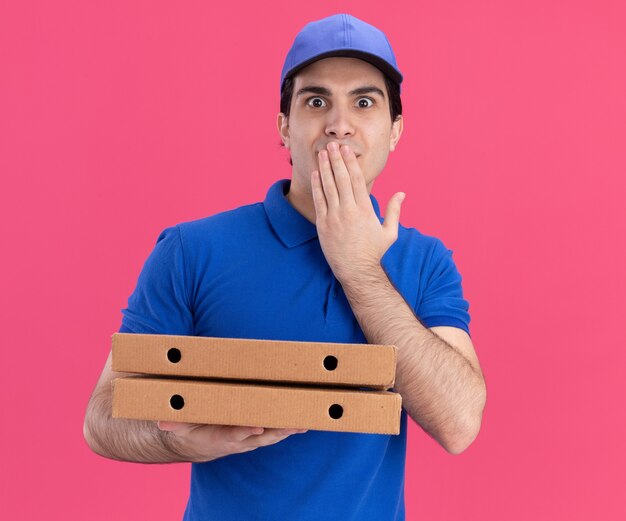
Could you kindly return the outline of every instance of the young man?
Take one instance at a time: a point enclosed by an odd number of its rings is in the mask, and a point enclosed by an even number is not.
[[[399,225],[402,192],[390,199],[384,221],[370,189],[401,137],[403,125],[398,89],[402,78],[387,38],[377,29],[349,15],[337,15],[309,24],[299,33],[287,57],[281,79],[281,109],[277,125],[284,144],[291,154],[292,178],[274,183],[264,201],[164,230],[145,265],[124,314],[121,331],[223,337],[393,344],[399,349],[395,390],[402,395],[404,408],[399,436],[265,429],[261,426],[239,427],[111,420],[110,380],[121,374],[112,372],[109,358],[88,406],[84,435],[94,451],[109,458],[143,462],[193,461],[190,496],[184,519],[264,520],[307,519],[404,520],[404,477],[407,413],[451,454],[461,453],[478,434],[486,395],[484,381],[468,332],[468,307],[450,251],[437,239]]]

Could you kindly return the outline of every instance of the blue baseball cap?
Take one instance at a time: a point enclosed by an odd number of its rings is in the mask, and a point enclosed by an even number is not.
[[[404,78],[398,68],[394,54],[388,39],[382,31],[371,25],[348,14],[338,14],[320,20],[308,23],[297,35],[291,48],[288,53],[281,73],[280,88],[282,94],[285,79],[293,75],[306,66],[318,60],[329,57],[352,57],[367,61],[379,69],[399,86]]]

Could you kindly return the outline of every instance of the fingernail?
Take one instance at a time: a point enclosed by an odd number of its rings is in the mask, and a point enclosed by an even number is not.
[[[328,149],[332,151],[337,151],[338,149],[338,144],[335,142],[330,142],[328,145]]]

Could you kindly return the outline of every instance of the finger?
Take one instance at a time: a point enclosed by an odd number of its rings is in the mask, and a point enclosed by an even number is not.
[[[394,194],[387,205],[384,221],[382,226],[389,236],[397,239],[397,234],[402,203],[405,198],[406,194],[399,192]]]
[[[340,204],[354,204],[355,200],[353,190],[350,173],[344,160],[338,144],[334,142],[327,143],[327,148],[330,162],[339,197]]]
[[[307,429],[280,429],[281,433],[285,435],[290,435],[307,432]]]
[[[274,432],[279,436],[290,436],[296,434],[300,434],[308,432],[308,430],[306,429],[289,428],[285,428],[283,429],[270,429]]]
[[[313,200],[316,213],[316,216],[322,218],[326,216],[328,209],[327,203],[324,192],[321,180],[319,171],[313,171],[311,178],[311,184]]]
[[[266,429],[259,427],[237,426],[227,426],[228,430],[227,437],[233,441],[237,441],[238,442],[243,441],[249,438],[254,438],[258,437],[264,433]]]
[[[357,205],[371,204],[367,187],[360,165],[351,147],[347,145],[343,145],[341,148],[341,155],[349,173],[354,200]]]
[[[187,423],[173,422],[157,421],[157,426],[160,430],[165,431],[170,431],[172,432],[181,430],[189,426]]]
[[[328,155],[328,151],[324,149],[319,152],[318,157],[320,175],[323,189],[327,204],[327,209],[331,210],[338,207],[339,203],[339,196],[335,182],[334,177]]]
[[[254,445],[258,447],[274,444],[279,442],[293,435],[301,432],[303,430],[295,429],[266,429],[265,433],[261,435],[250,438],[249,442]]]

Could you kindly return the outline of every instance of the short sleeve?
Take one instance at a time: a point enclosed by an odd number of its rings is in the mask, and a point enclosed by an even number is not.
[[[469,325],[470,319],[468,302],[464,297],[461,283],[462,278],[452,258],[453,252],[445,247],[441,241],[437,240],[427,271],[426,285],[416,313],[422,323],[428,328],[438,326],[451,326],[461,328],[469,334]]]
[[[146,261],[139,276],[135,290],[129,298],[127,308],[122,310],[123,316],[120,332],[189,335],[193,335],[193,316],[189,303],[188,292],[186,288],[187,273],[180,229],[176,226],[166,229],[159,235],[155,247]]]

